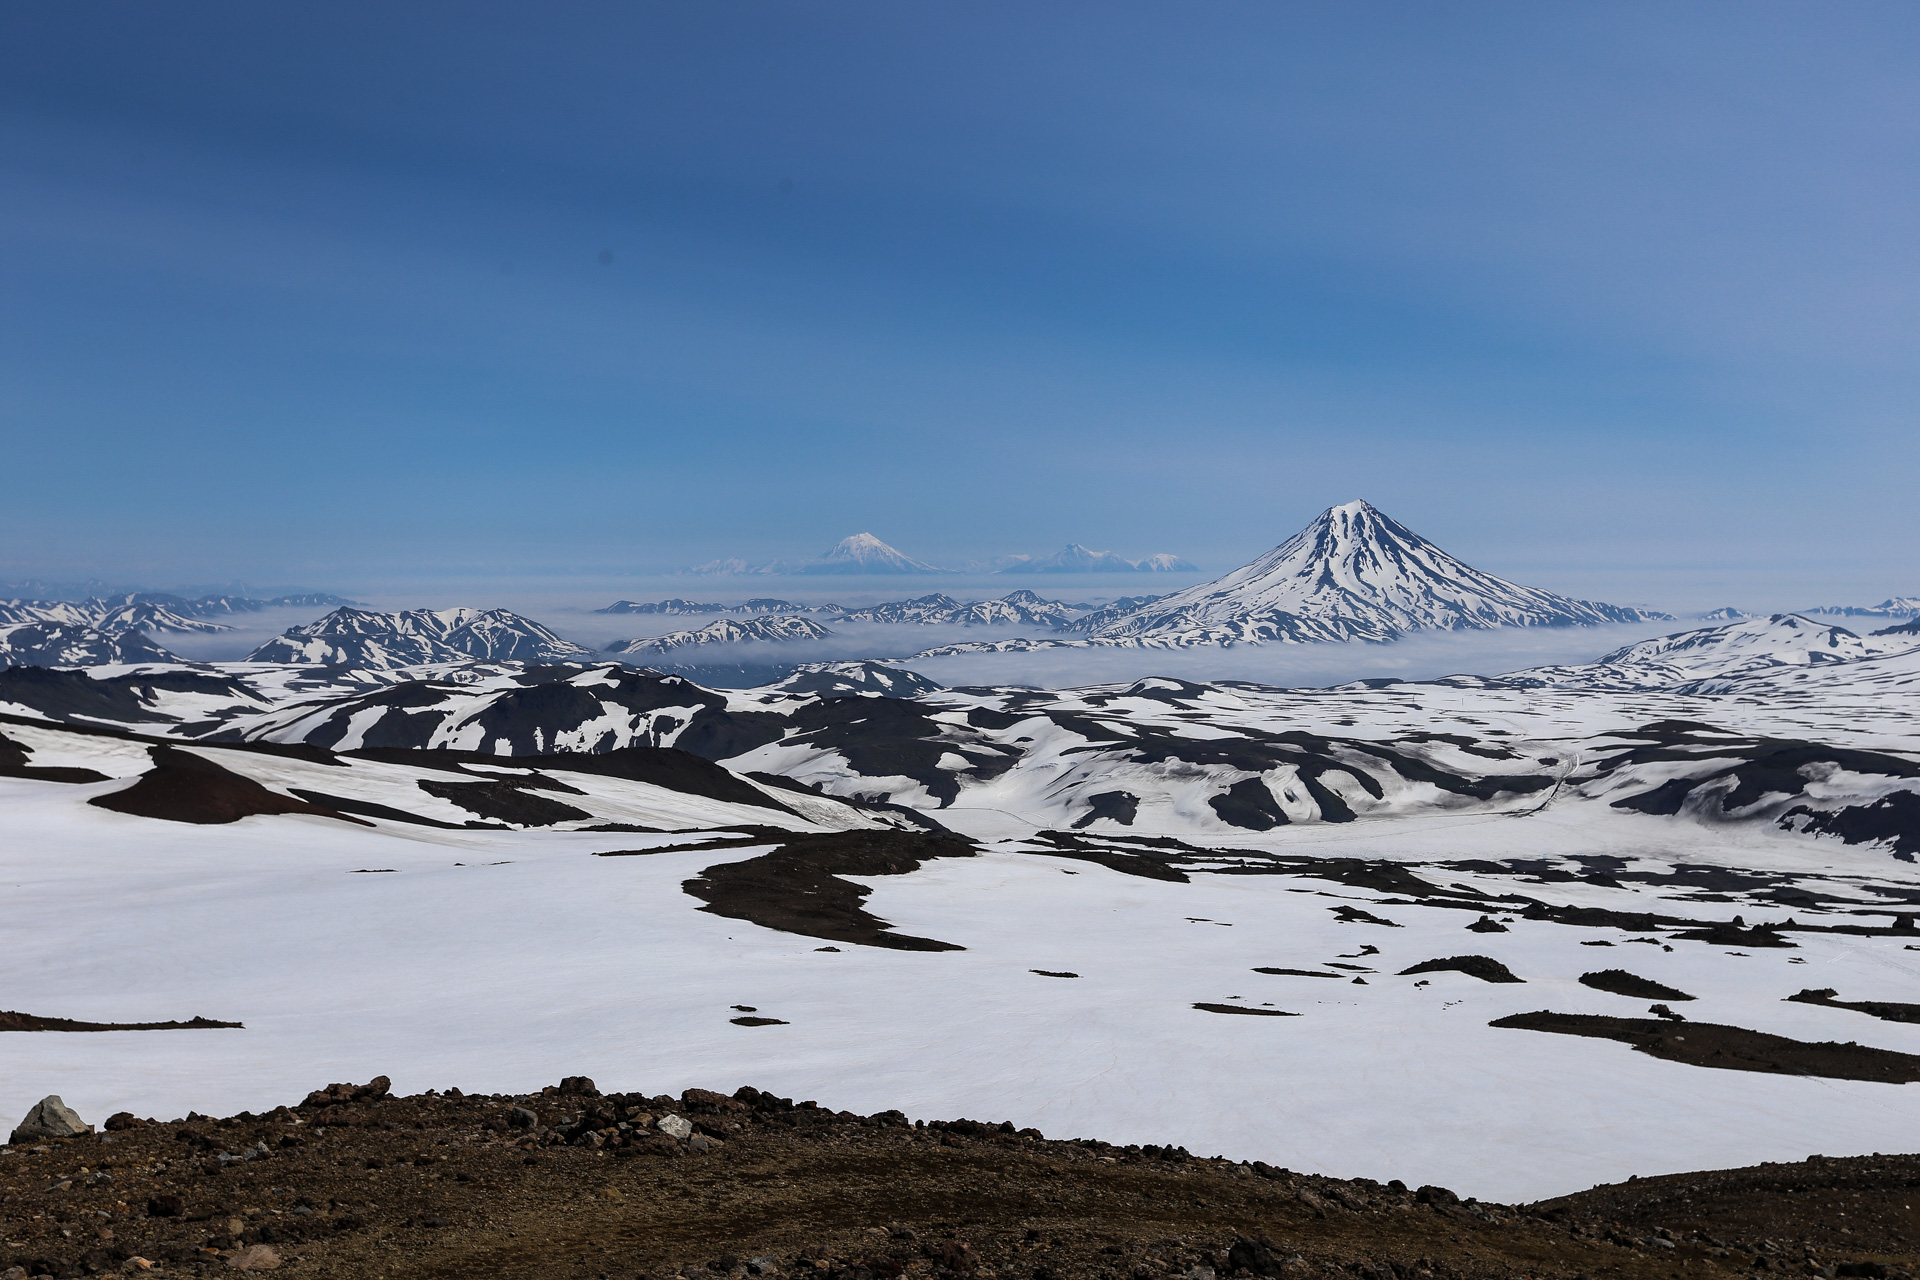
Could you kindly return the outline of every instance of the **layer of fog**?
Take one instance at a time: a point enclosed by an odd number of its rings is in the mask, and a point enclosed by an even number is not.
[[[148,637],[161,647],[189,661],[220,662],[241,660],[261,644],[292,627],[309,623],[333,610],[326,607],[303,607],[218,616],[206,620],[230,629],[212,633],[186,633],[167,631],[148,631]]]
[[[945,685],[1028,685],[1045,688],[1128,682],[1152,675],[1197,681],[1239,680],[1282,687],[1322,687],[1363,679],[1391,678],[1418,680],[1456,674],[1494,675],[1535,666],[1591,662],[1614,649],[1639,640],[1690,629],[1689,624],[1672,622],[1581,628],[1505,628],[1493,631],[1419,635],[1388,644],[1344,643],[1161,650],[1088,648],[911,659],[901,664]]]
[[[1633,641],[1689,629],[1683,622],[1580,628],[1523,628],[1416,636],[1391,644],[1350,643],[1213,647],[1179,650],[1060,648],[1023,653],[993,653],[924,658],[910,656],[917,651],[960,640],[998,640],[1022,633],[1017,629],[848,624],[821,641],[697,646],[629,658],[632,664],[665,667],[788,667],[807,662],[876,659],[913,669],[945,685],[1020,685],[1049,688],[1128,682],[1148,676],[1169,676],[1195,681],[1240,680],[1285,687],[1319,687],[1367,678],[1429,679],[1450,674],[1493,675],[1535,666],[1589,662]]]
[[[1051,688],[1123,682],[1156,675],[1199,681],[1238,680],[1287,687],[1319,687],[1367,678],[1425,679],[1464,673],[1491,675],[1541,665],[1589,662],[1622,645],[1703,625],[1686,621],[1586,628],[1511,628],[1492,631],[1419,635],[1391,644],[1248,645],[1177,650],[1080,648],[916,658],[925,649],[960,642],[1058,638],[1057,634],[1037,628],[831,622],[814,617],[835,634],[813,641],[689,646],[626,658],[628,664],[667,667],[790,668],[801,663],[874,659],[909,667],[945,685],[1023,685]],[[160,633],[153,638],[164,647],[191,661],[238,661],[269,638],[325,614],[325,609],[296,609],[237,615],[222,619],[233,629],[213,634]],[[610,643],[700,627],[720,615],[601,615],[575,605],[531,615],[563,637],[603,654]],[[400,602],[380,601],[384,609],[410,607]]]

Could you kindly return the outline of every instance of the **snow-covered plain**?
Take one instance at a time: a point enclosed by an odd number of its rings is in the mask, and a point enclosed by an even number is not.
[[[577,1073],[621,1089],[758,1086],[865,1112],[895,1105],[918,1117],[1011,1118],[1053,1133],[1170,1143],[1303,1169],[1441,1183],[1480,1197],[1532,1198],[1634,1174],[1920,1146],[1920,1088],[1701,1069],[1649,1058],[1617,1043],[1488,1028],[1491,1018],[1532,1009],[1641,1015],[1642,1004],[1577,985],[1580,972],[1617,965],[1699,996],[1687,1016],[1812,1040],[1849,1039],[1920,1053],[1920,1028],[1782,1000],[1804,987],[1835,986],[1847,999],[1910,998],[1920,957],[1893,939],[1803,935],[1794,951],[1627,943],[1628,933],[1514,919],[1505,934],[1469,934],[1459,911],[1377,905],[1384,896],[1293,877],[1202,875],[1178,885],[1006,846],[874,881],[873,910],[905,931],[965,946],[936,954],[841,946],[701,913],[681,880],[760,849],[596,859],[594,851],[667,843],[665,836],[353,828],[313,817],[252,817],[222,828],[155,822],[87,807],[84,798],[114,786],[0,780],[0,862],[8,889],[8,1006],[97,1021],[204,1016],[246,1022],[246,1030],[0,1036],[0,1108],[17,1112],[56,1091],[94,1120],[123,1107],[146,1115],[275,1106],[326,1082],[391,1074],[398,1088],[522,1091]],[[1577,823],[1480,820],[1338,842],[1368,856],[1541,855],[1622,845],[1620,836]],[[1390,977],[1419,960],[1467,952],[1495,956],[1528,981],[1492,986],[1460,973]],[[1833,848],[1812,856],[1763,851],[1809,876],[1898,876],[1881,857]],[[1751,861],[1758,847],[1654,836],[1671,858]],[[1366,982],[1255,974],[1255,966],[1317,969],[1341,956],[1370,970]],[[1299,1018],[1220,1017],[1193,1003],[1271,1004]],[[1354,901],[1404,927],[1338,923],[1328,907]],[[735,1027],[733,1005],[748,1005],[789,1025]],[[1583,888],[1585,896],[1659,907],[1650,893]],[[1694,902],[1691,914],[1734,913]]]

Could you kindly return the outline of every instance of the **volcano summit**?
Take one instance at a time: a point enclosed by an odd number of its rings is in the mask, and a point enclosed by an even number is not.
[[[1509,626],[1569,626],[1667,619],[1665,614],[1566,597],[1506,581],[1465,564],[1362,500],[1328,508],[1302,531],[1266,555],[1218,579],[1168,595],[1135,612],[1093,625],[1093,639],[1154,644],[1301,642],[1349,640],[1388,641],[1422,630],[1475,630]]]

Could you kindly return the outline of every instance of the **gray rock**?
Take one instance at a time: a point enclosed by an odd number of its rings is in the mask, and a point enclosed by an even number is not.
[[[689,1121],[677,1115],[670,1114],[661,1117],[656,1123],[656,1127],[662,1132],[678,1140],[685,1140],[691,1136],[694,1128]]]
[[[718,1149],[722,1144],[721,1140],[703,1134],[695,1133],[688,1140],[688,1149],[697,1154],[704,1154],[710,1151]]]
[[[516,1107],[509,1112],[508,1123],[510,1127],[526,1129],[536,1127],[539,1122],[537,1114],[528,1108]]]
[[[750,1275],[758,1276],[769,1275],[778,1270],[779,1264],[778,1258],[772,1255],[763,1255],[746,1260],[746,1269]]]
[[[50,1095],[34,1106],[11,1134],[9,1141],[15,1145],[40,1139],[76,1137],[91,1133],[93,1127],[88,1125],[56,1095]]]

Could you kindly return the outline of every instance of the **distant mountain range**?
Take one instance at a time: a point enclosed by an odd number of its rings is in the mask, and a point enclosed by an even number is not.
[[[111,636],[133,631],[191,634],[214,633],[232,629],[208,619],[280,608],[325,608],[353,604],[342,597],[316,593],[261,599],[221,595],[190,599],[166,593],[136,592],[79,601],[14,599],[0,601],[0,623],[47,622],[68,626],[86,626]]]
[[[180,661],[175,655],[149,639],[146,633],[205,634],[233,630],[208,618],[277,608],[320,607],[349,603],[338,597],[320,594],[286,596],[268,600],[216,595],[192,600],[165,593],[137,592],[79,601],[14,599],[0,601],[0,665],[29,665],[61,667]]]
[[[1167,553],[1156,554],[1139,560],[1129,560],[1110,551],[1094,551],[1076,542],[1053,554],[1040,558],[1013,557],[996,572],[1012,574],[1037,574],[1197,572],[1197,567],[1183,558]]]
[[[1095,610],[1095,606],[1046,599],[1029,589],[1019,589],[997,599],[963,602],[941,593],[854,609],[832,604],[809,606],[767,597],[737,605],[702,604],[677,598],[648,604],[623,600],[594,613],[625,616],[750,615],[754,620],[743,624],[726,622],[674,635],[710,634],[731,639],[772,641],[816,637],[799,624],[806,620],[799,615],[826,616],[831,622],[912,625],[1017,625],[1057,629],[1067,628]],[[618,642],[609,652],[655,652],[663,636]],[[1116,602],[1129,610],[1158,597],[1135,597]],[[711,643],[705,640],[682,643]]]
[[[0,622],[0,667],[17,666],[54,667],[81,667],[152,662],[172,663],[180,660],[139,632],[107,633],[90,626],[48,621]]]
[[[1911,617],[1920,616],[1920,597],[1895,596],[1873,606],[1827,606],[1809,609],[1802,612],[1814,615],[1860,617]]]
[[[867,532],[847,537],[813,560],[777,561],[756,565],[737,557],[712,561],[681,571],[686,574],[710,576],[775,575],[867,575],[950,574],[964,571],[941,567],[910,557]],[[1195,572],[1195,565],[1167,552],[1132,561],[1109,551],[1094,551],[1076,543],[1046,557],[1011,556],[984,566],[969,566],[989,572],[1029,574],[1034,573]]]
[[[911,600],[888,603],[843,613],[835,621],[933,625],[985,625],[1008,624],[1061,628],[1086,612],[1089,607],[1044,599],[1030,590],[1021,589],[998,599],[964,603],[942,594],[933,594]]]
[[[308,663],[379,670],[477,659],[498,662],[547,663],[591,660],[593,650],[563,639],[537,622],[502,609],[480,610],[469,608],[381,613],[355,608],[339,608],[313,623],[295,627],[256,648],[245,661],[259,663]]]
[[[665,653],[680,648],[749,642],[778,642],[821,639],[833,636],[833,632],[805,618],[789,616],[751,618],[744,621],[720,619],[700,628],[617,642],[607,646],[606,652],[624,656]]]
[[[736,605],[692,602],[678,597],[662,601],[645,603],[623,600],[592,612],[605,615],[681,615],[843,613],[841,606],[833,604],[810,606],[773,598],[755,598]]]

